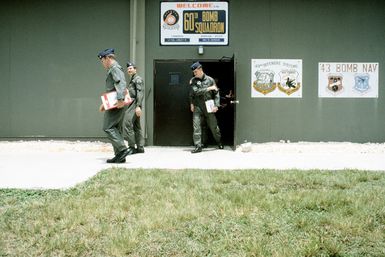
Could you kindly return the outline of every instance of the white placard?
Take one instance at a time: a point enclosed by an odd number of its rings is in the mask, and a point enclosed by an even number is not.
[[[274,97],[278,98],[282,97],[297,98],[302,98],[302,59],[251,59],[251,97]]]
[[[105,110],[109,110],[112,109],[117,108],[118,99],[117,98],[117,92],[115,91],[111,91],[109,92],[103,93],[101,96],[102,103],[104,107]],[[125,97],[124,100],[124,105],[128,106],[129,105],[131,104],[133,100],[132,99],[129,94],[128,90],[126,89],[124,92]]]
[[[228,45],[228,2],[161,2],[160,27],[160,45]]]
[[[212,113],[215,107],[216,107],[214,103],[214,100],[210,99],[210,100],[205,101],[206,109],[208,113]]]
[[[328,63],[324,62],[320,62],[318,66],[318,97],[345,98],[378,98],[378,77],[379,63],[360,63],[334,62]]]

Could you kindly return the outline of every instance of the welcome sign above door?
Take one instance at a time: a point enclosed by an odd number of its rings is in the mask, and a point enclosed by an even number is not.
[[[228,45],[228,2],[161,2],[160,25],[160,45]]]

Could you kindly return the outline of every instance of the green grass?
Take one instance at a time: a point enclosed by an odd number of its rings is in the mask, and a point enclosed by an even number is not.
[[[319,171],[283,171],[259,170],[237,171],[167,170],[131,170],[114,168],[104,171],[89,181],[69,190],[0,190],[0,256],[385,256],[385,173],[346,170],[333,172]]]

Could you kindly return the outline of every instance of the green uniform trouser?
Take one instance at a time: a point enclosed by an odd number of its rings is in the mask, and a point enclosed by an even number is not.
[[[132,103],[125,112],[124,119],[124,124],[123,129],[124,133],[124,137],[128,142],[128,146],[134,148],[136,143],[137,147],[140,147],[144,146],[144,139],[139,116],[138,118],[135,112],[136,107],[135,103]]]
[[[119,152],[127,148],[125,144],[124,139],[122,135],[122,131],[123,119],[125,111],[126,108],[122,108],[120,109],[116,109],[108,110],[104,112],[103,128],[103,130],[107,135],[107,137],[110,141],[113,147],[115,155]]]
[[[194,145],[198,146],[202,146],[202,119],[205,119],[208,127],[212,133],[214,139],[218,145],[221,141],[221,135],[220,130],[217,124],[217,120],[215,114],[216,113],[207,113],[206,108],[202,108],[198,106],[195,106],[193,114],[193,137]]]

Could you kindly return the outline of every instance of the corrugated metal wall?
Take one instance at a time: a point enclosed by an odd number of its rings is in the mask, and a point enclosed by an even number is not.
[[[98,111],[100,100],[99,94],[104,90],[105,72],[96,55],[99,51],[109,47],[116,48],[119,61],[123,64],[128,57],[129,49],[129,1],[124,0],[102,1],[87,1],[18,0],[2,2],[0,20],[0,73],[0,137],[34,137],[38,136],[49,137],[95,137],[104,136],[102,129],[102,115]]]

